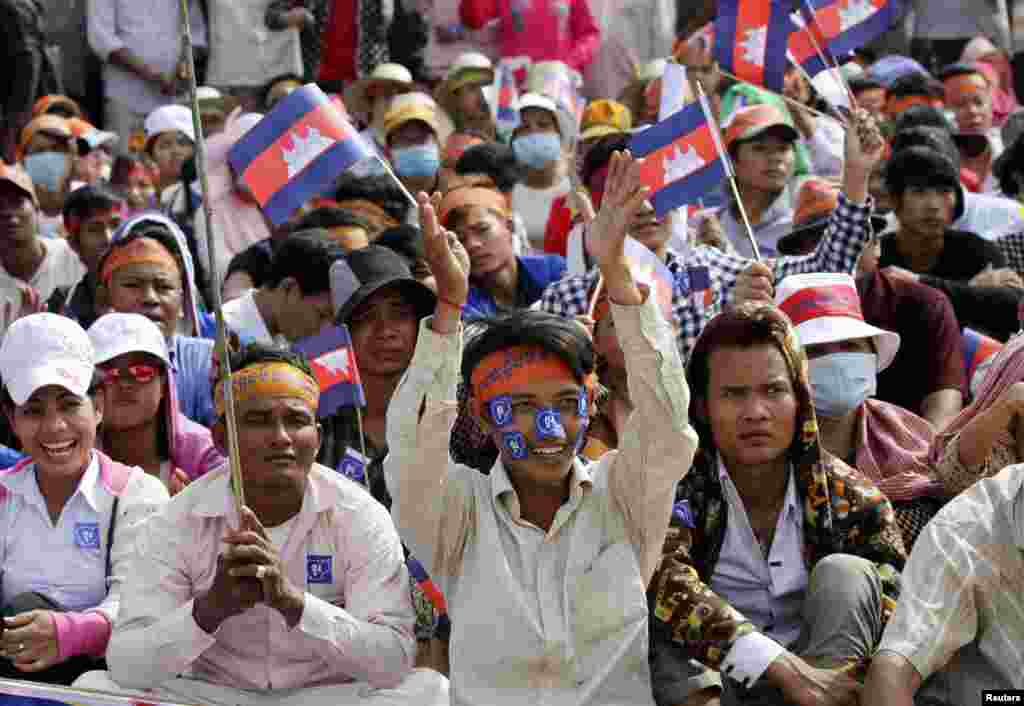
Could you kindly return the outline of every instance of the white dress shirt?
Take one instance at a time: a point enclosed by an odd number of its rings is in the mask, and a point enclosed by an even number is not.
[[[738,639],[722,662],[721,671],[737,681],[749,686],[758,680],[770,664],[785,649],[797,641],[803,629],[802,610],[810,577],[803,556],[803,518],[796,490],[794,474],[790,471],[784,503],[778,518],[772,545],[766,559],[751,527],[744,504],[724,465],[719,460],[719,476],[727,505],[729,521],[718,561],[711,579],[712,590],[748,618],[760,630]]]

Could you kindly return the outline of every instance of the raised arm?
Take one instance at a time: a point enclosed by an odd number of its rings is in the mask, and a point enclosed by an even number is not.
[[[621,436],[618,453],[609,455],[609,485],[612,498],[624,516],[640,565],[643,581],[648,581],[659,558],[668,525],[676,482],[689,470],[697,445],[697,436],[688,420],[689,392],[673,332],[660,313],[652,291],[641,291],[634,279],[623,247],[629,224],[647,197],[647,191],[639,182],[639,166],[628,153],[616,153],[612,158],[602,208],[593,224],[592,251],[598,263],[611,304],[619,341],[625,357],[630,396],[635,408]]]
[[[455,550],[465,538],[470,508],[469,497],[458,482],[449,455],[450,432],[457,413],[457,387],[462,346],[461,311],[468,294],[468,258],[455,236],[438,225],[435,209],[437,197],[432,202],[420,194],[420,211],[426,254],[438,285],[438,304],[434,316],[421,322],[416,349],[410,366],[391,399],[387,414],[387,438],[389,453],[383,464],[387,485],[392,497],[392,516],[402,539],[436,581],[452,575],[457,568],[449,564]]]

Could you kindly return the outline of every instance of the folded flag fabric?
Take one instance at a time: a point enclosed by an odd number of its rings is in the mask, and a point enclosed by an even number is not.
[[[358,162],[374,156],[372,149],[362,138],[335,102],[313,83],[294,91],[282,100],[231,148],[228,161],[235,173],[249,188],[270,220],[278,226],[308,200],[331,189],[340,174]]]
[[[494,81],[496,97],[494,109],[494,117],[497,128],[502,131],[511,131],[520,125],[520,117],[518,109],[519,96],[517,80],[514,71],[514,67],[502,61],[497,67]]]
[[[805,23],[812,14],[818,33],[816,37],[821,47],[835,56],[843,56],[871,42],[891,27],[899,18],[899,0],[801,0],[803,4],[801,10]],[[817,72],[808,72],[813,75]]]
[[[792,62],[801,66],[809,76],[814,77],[837,63],[829,47],[829,40],[820,27],[817,17],[810,5],[804,0],[798,11],[790,15],[791,28],[787,45],[787,59]]]
[[[762,86],[772,91],[782,92],[786,63],[787,39],[792,26],[786,5],[779,0],[719,0],[714,29],[714,55],[721,68],[743,81]]]
[[[332,416],[341,406],[353,406],[364,407],[366,402],[357,367],[351,340],[347,327],[343,325],[333,325],[326,328],[316,335],[299,341],[293,345],[293,349],[306,355],[319,385],[321,393],[317,417],[322,418]]]
[[[633,136],[628,147],[633,155],[644,158],[641,167],[641,179],[650,190],[655,210],[659,218],[680,206],[697,203],[706,193],[716,188],[727,174],[715,145],[713,132],[699,103],[692,103],[667,119]]]

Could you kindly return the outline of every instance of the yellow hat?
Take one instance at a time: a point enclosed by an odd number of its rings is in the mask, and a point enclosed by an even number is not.
[[[632,128],[632,115],[628,107],[616,101],[605,99],[599,99],[588,104],[583,113],[581,124],[581,139],[585,141],[614,134],[625,134],[630,132]]]
[[[395,96],[392,100],[383,121],[383,135],[386,140],[391,133],[404,124],[411,121],[421,121],[425,123],[432,129],[440,145],[445,145],[453,130],[452,122],[430,95],[419,92],[414,92]]]

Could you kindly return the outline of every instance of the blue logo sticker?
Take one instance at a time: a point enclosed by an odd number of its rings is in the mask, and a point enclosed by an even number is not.
[[[579,395],[577,414],[579,417],[584,418],[588,416],[589,408],[589,396],[587,390],[582,390]]]
[[[673,507],[672,517],[677,520],[681,525],[692,529],[696,527],[693,519],[688,500],[683,499],[675,503]]]
[[[491,418],[494,424],[499,428],[503,428],[509,426],[512,422],[513,418],[511,397],[507,395],[503,395],[492,399],[488,402],[489,412]]]
[[[558,410],[551,408],[544,408],[539,411],[536,416],[536,431],[540,439],[566,439],[566,434]]]
[[[81,549],[100,549],[100,535],[98,523],[76,523],[74,529],[74,534],[75,546]]]
[[[522,460],[527,458],[528,454],[528,450],[525,438],[523,434],[519,432],[508,432],[503,435],[503,443],[511,459],[516,460]]]
[[[342,458],[339,462],[337,469],[341,474],[358,483],[363,483],[365,478],[365,471],[367,459],[360,453],[349,447]]]
[[[311,584],[328,584],[333,583],[332,561],[333,557],[330,555],[319,555],[309,554],[307,557],[307,582]]]

